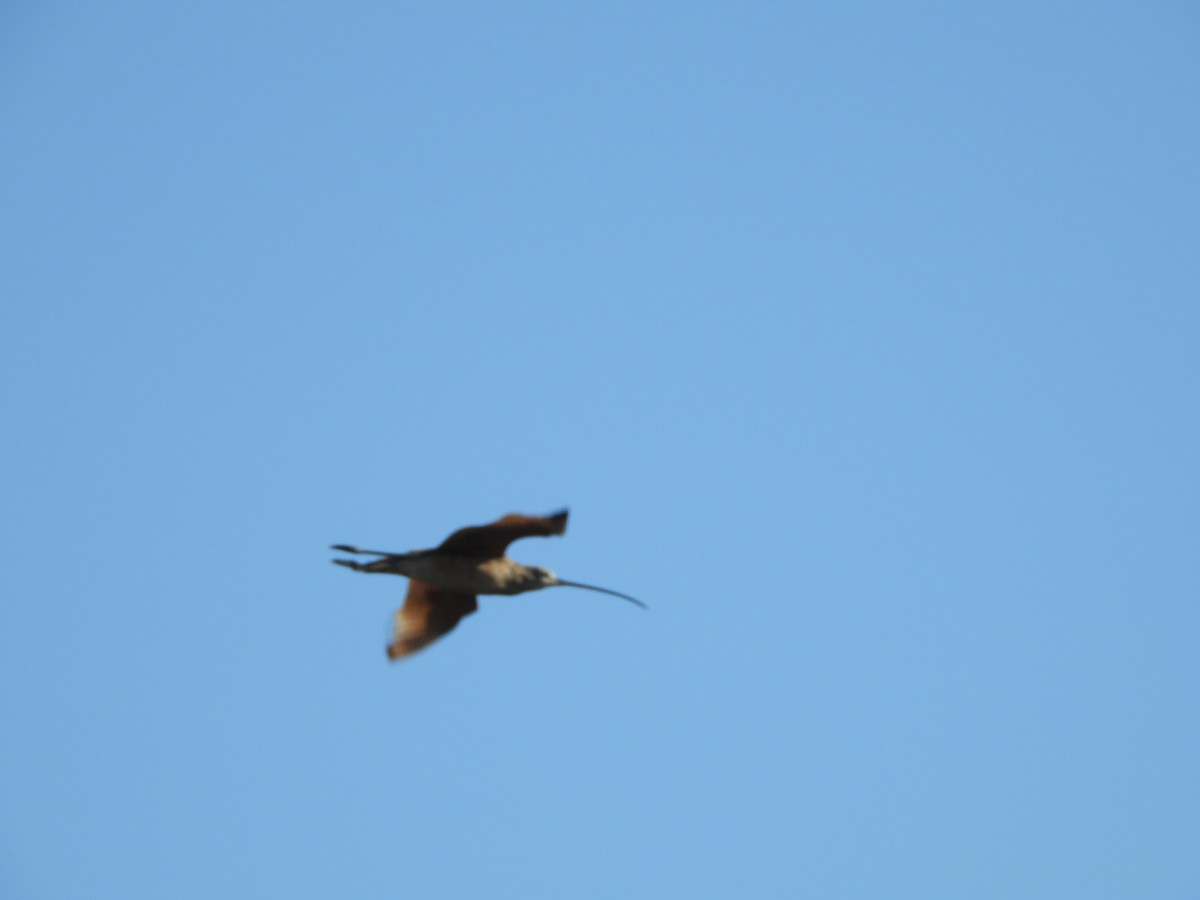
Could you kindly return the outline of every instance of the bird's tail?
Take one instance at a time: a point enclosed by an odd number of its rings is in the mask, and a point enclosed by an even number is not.
[[[395,565],[399,557],[385,557],[380,559],[364,563],[347,559],[332,559],[333,563],[361,572],[372,573],[385,573],[402,574]]]

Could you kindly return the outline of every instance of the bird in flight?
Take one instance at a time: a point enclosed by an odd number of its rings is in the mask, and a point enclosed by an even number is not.
[[[553,586],[576,587],[617,596],[644,608],[645,604],[633,597],[603,588],[561,579],[547,569],[519,564],[505,556],[509,544],[523,537],[561,535],[566,531],[567,510],[544,517],[509,514],[487,525],[467,527],[454,532],[436,548],[400,553],[366,550],[347,545],[333,545],[332,549],[352,554],[379,557],[367,562],[335,558],[333,562],[360,572],[402,575],[411,579],[403,606],[396,612],[393,640],[387,649],[388,658],[395,660],[417,652],[454,629],[462,618],[476,611],[478,594],[512,595]]]

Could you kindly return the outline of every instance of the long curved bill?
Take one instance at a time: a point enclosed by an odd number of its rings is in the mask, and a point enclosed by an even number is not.
[[[566,586],[579,588],[607,594],[626,600],[644,609],[648,609],[647,605],[641,601],[633,597],[611,590],[591,585],[570,581],[560,579],[556,579],[556,584],[560,586]]]

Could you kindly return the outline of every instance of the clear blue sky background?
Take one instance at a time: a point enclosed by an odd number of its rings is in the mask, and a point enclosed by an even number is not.
[[[1067,898],[1200,897],[1200,178],[1200,12],[1189,2],[1004,3],[11,3],[0,16],[0,390],[3,396],[0,649],[0,893],[7,898]],[[514,557],[642,597],[651,612],[580,590],[491,599],[448,640],[398,666],[382,652],[405,582],[331,567],[330,542],[412,550],[510,511],[546,513],[566,504],[574,513],[567,537],[516,544]]]

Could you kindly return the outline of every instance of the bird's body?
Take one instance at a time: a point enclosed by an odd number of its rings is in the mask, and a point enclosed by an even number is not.
[[[562,580],[547,569],[519,564],[504,555],[509,544],[522,537],[564,534],[568,514],[565,510],[546,518],[510,514],[488,525],[459,529],[435,549],[400,553],[362,550],[349,545],[334,545],[334,550],[381,557],[366,563],[336,558],[334,562],[361,572],[403,575],[411,580],[405,603],[396,616],[394,641],[387,650],[393,660],[417,651],[452,630],[463,617],[477,610],[477,594],[513,595],[552,586],[571,586],[612,594],[644,607],[640,601],[611,590]]]
[[[551,586],[538,577],[538,570],[519,564],[506,557],[480,559],[432,550],[427,550],[401,554],[389,555],[369,563],[361,563],[345,560],[334,560],[339,564],[346,565],[358,571],[395,574],[423,582],[442,590],[473,594],[513,595],[542,587]]]

